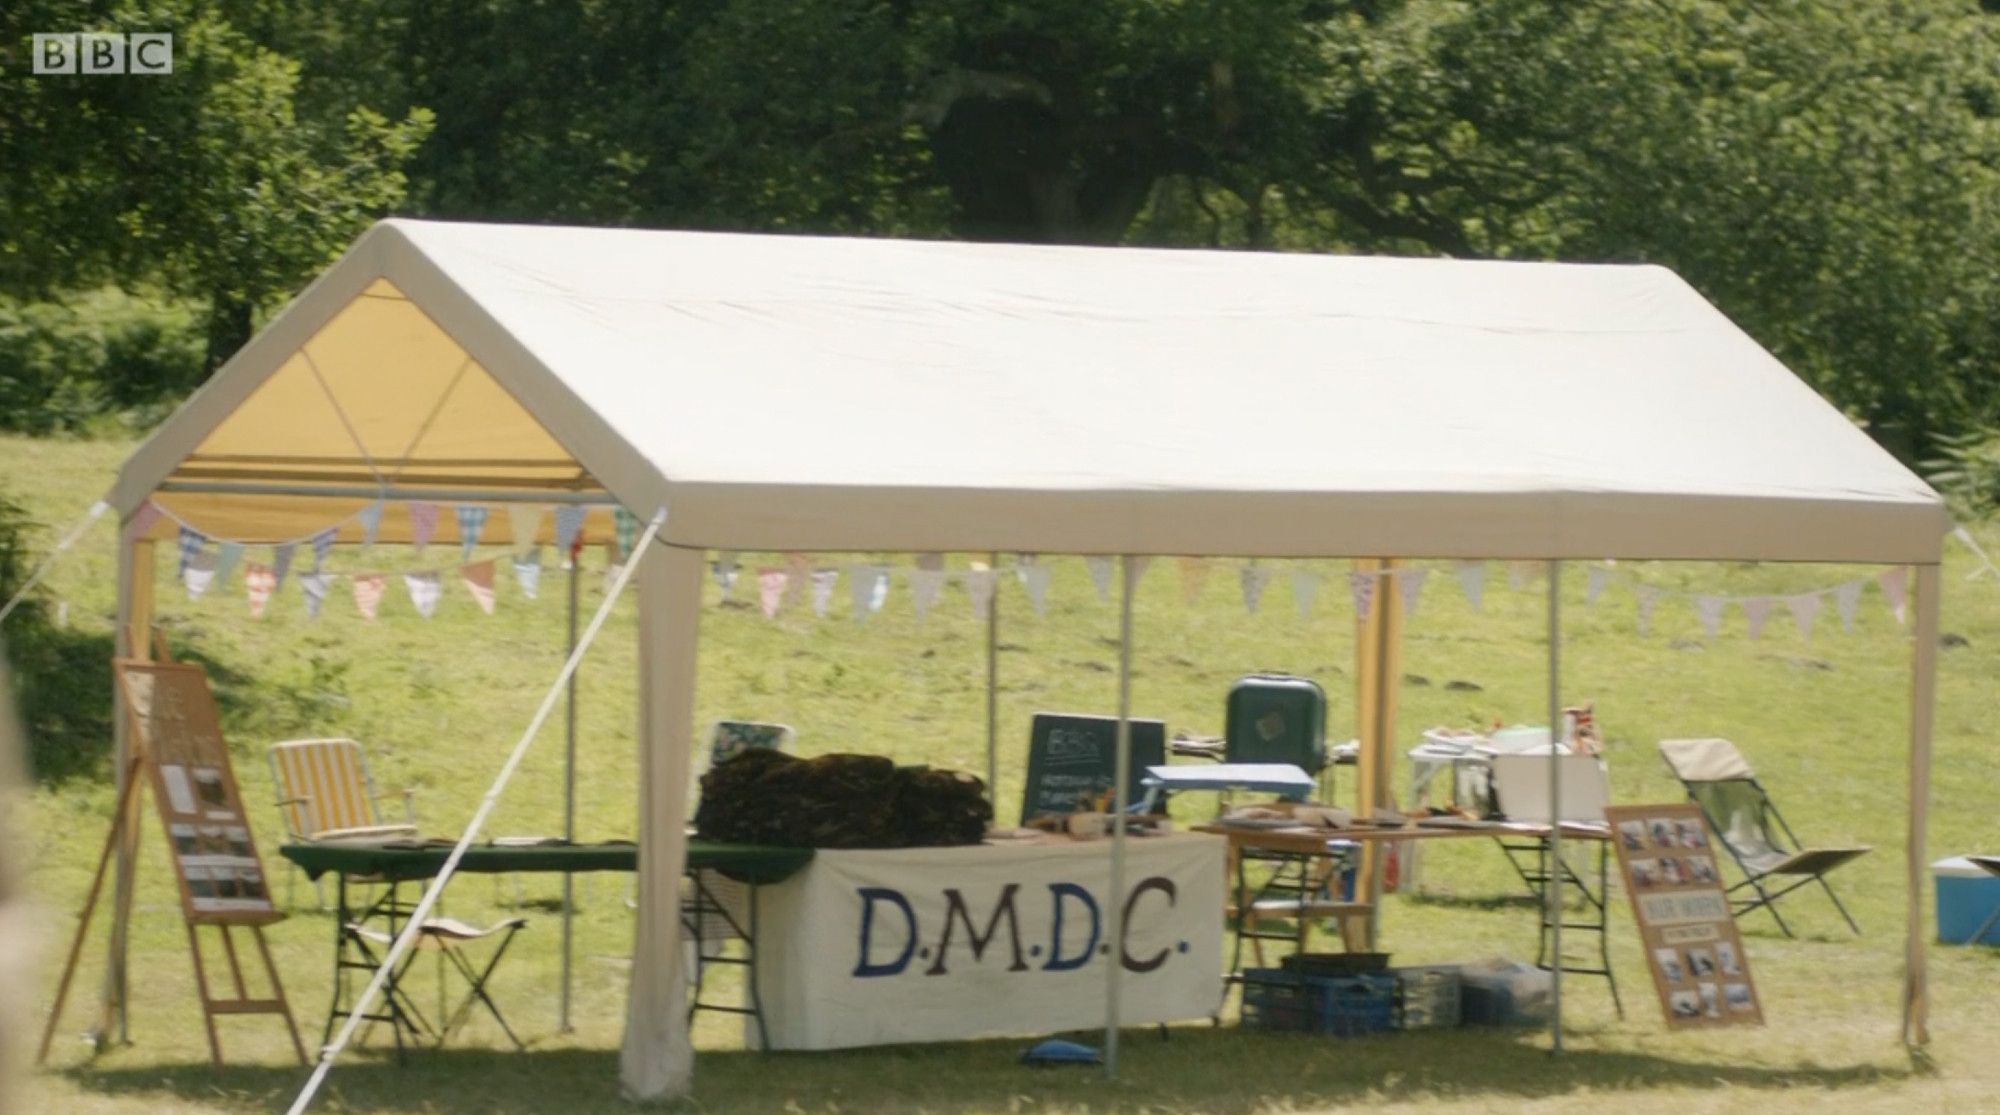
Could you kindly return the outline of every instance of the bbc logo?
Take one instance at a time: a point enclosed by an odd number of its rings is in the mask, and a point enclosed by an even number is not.
[[[37,33],[32,36],[34,74],[139,75],[160,75],[173,73],[173,35],[169,33]]]

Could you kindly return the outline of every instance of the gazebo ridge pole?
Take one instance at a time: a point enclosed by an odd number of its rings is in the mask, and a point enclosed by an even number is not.
[[[1552,1053],[1562,1053],[1561,995],[1563,967],[1562,936],[1563,885],[1564,875],[1561,838],[1561,780],[1560,619],[1559,601],[1561,561],[1550,560],[1547,572],[1548,713],[1551,739],[1548,763],[1549,797],[1548,866],[1546,872],[1546,917],[1550,935],[1552,988],[1551,1025]]]
[[[1120,997],[1123,962],[1126,802],[1129,796],[1130,724],[1130,679],[1135,560],[1130,554],[1121,558],[1121,589],[1118,688],[1118,723],[1116,732],[1113,800],[1110,807],[1112,815],[1112,844],[1107,919],[1108,952],[1105,1069],[1107,1079],[1116,1079],[1121,1005]]]

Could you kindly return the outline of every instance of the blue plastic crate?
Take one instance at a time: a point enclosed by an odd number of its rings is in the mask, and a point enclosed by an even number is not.
[[[1301,975],[1284,969],[1252,968],[1242,971],[1242,1020],[1245,1027],[1271,1030],[1321,1033],[1345,1036],[1390,1030],[1394,1021],[1396,980],[1387,974],[1363,974],[1348,976]]]

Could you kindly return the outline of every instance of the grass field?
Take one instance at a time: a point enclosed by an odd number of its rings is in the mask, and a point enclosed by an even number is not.
[[[1675,801],[1679,795],[1652,748],[1659,737],[1722,734],[1743,744],[1802,836],[1877,848],[1838,879],[1866,935],[1854,939],[1821,899],[1790,899],[1802,939],[1788,942],[1756,916],[1743,926],[1770,1024],[1760,1031],[1670,1036],[1660,1021],[1622,896],[1614,910],[1613,952],[1628,1010],[1616,1019],[1600,980],[1566,983],[1569,1050],[1550,1058],[1545,1033],[1473,1031],[1322,1040],[1193,1025],[1129,1038],[1124,1079],[1018,1066],[1021,1039],[804,1056],[746,1054],[728,1024],[704,1017],[692,1111],[1108,1112],[1506,1111],[1675,1113],[1812,1108],[1825,1113],[2000,1110],[2000,1068],[1987,1019],[2000,996],[2000,950],[1933,949],[1934,1046],[1916,1061],[1896,1041],[1901,962],[1909,640],[1871,587],[1850,634],[1828,608],[1808,643],[1781,610],[1754,642],[1733,610],[1720,637],[1704,638],[1686,601],[1663,603],[1647,636],[1636,632],[1629,584],[1586,606],[1580,571],[1565,578],[1565,697],[1597,702],[1617,801]],[[160,618],[178,652],[209,667],[267,862],[281,838],[263,748],[275,739],[337,733],[365,740],[382,787],[412,786],[427,830],[455,834],[561,662],[564,614],[558,573],[532,602],[504,585],[498,615],[485,617],[454,582],[428,623],[393,588],[377,623],[363,623],[339,584],[319,621],[307,623],[295,586],[252,621],[237,582],[191,603],[162,561]],[[900,580],[883,612],[864,624],[849,617],[843,585],[826,620],[794,602],[776,623],[762,619],[745,584],[725,603],[711,582],[703,617],[698,719],[729,715],[794,723],[804,753],[850,749],[978,771],[984,768],[983,629],[956,587],[919,624]],[[444,1113],[621,1111],[615,1073],[631,927],[622,878],[583,881],[573,1033],[557,1033],[555,882],[524,882],[531,920],[495,989],[534,1052],[504,1052],[490,1026],[398,1069],[375,1042],[336,1068],[322,1110]],[[147,805],[133,948],[132,1044],[91,1057],[74,1035],[88,1022],[104,949],[97,934],[50,1066],[14,1083],[21,1110],[104,1113],[280,1110],[304,1079],[271,1019],[225,1023],[226,1072],[209,1069],[178,910],[151,805]],[[38,778],[17,830],[30,855],[41,974],[31,1019],[39,1027],[108,821],[108,676],[91,673],[107,652],[114,595],[112,530],[101,524],[51,578],[49,599],[68,602],[59,655],[24,665],[24,684],[62,686],[66,705],[36,717]],[[1233,567],[1218,563],[1196,603],[1187,605],[1174,563],[1158,562],[1142,584],[1136,619],[1134,709],[1180,728],[1218,733],[1228,683],[1254,668],[1316,676],[1334,698],[1332,733],[1344,739],[1352,711],[1352,613],[1343,582],[1327,579],[1309,619],[1300,620],[1280,576],[1253,617],[1241,607]],[[1431,725],[1543,719],[1542,591],[1511,591],[1496,564],[1481,612],[1470,610],[1449,574],[1432,578],[1404,643],[1400,736]],[[1001,587],[1001,819],[1017,808],[1027,719],[1035,709],[1114,710],[1117,615],[1073,559],[1060,561],[1046,616],[1033,617],[1018,583]],[[1943,625],[1968,643],[1942,653],[1931,856],[2000,848],[1993,818],[1994,697],[2000,676],[2000,583],[1952,553]],[[1501,858],[1482,845],[1429,853],[1426,895],[1388,900],[1384,941],[1402,963],[1534,955],[1533,912],[1503,898],[1515,890]],[[633,834],[633,609],[624,601],[582,670],[580,837]],[[44,525],[43,544],[107,486],[128,444],[0,439],[0,487]],[[270,932],[309,1043],[327,1004],[332,926],[301,882],[291,917]],[[1620,569],[1645,583],[1740,593],[1818,588],[1871,570],[1819,567],[1637,565]],[[497,834],[560,831],[561,737],[546,731],[493,819]],[[388,547],[367,556],[336,552],[331,569],[451,566],[456,552]],[[454,914],[483,921],[509,893],[467,878],[449,896]],[[599,602],[601,555],[588,557],[585,608]]]

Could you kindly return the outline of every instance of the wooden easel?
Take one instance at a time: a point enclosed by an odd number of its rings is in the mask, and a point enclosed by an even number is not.
[[[124,841],[132,803],[142,775],[152,782],[182,898],[183,912],[211,1058],[217,1069],[223,1060],[215,1019],[218,1015],[277,1014],[283,1018],[301,1065],[309,1063],[262,929],[286,916],[272,905],[241,808],[241,802],[204,675],[199,667],[171,661],[160,644],[161,661],[116,660],[114,669],[130,719],[129,752],[121,792],[38,1050],[37,1064],[46,1061],[114,850]],[[211,992],[197,931],[205,925],[218,930],[234,986],[234,997],[218,997]],[[233,930],[247,929],[255,943],[271,988],[267,997],[252,997],[246,984]],[[183,864],[183,857],[215,850],[199,845],[211,829],[234,843],[228,856],[205,856],[233,864],[226,884],[233,897],[223,898],[211,866]],[[169,748],[177,760],[172,792],[161,769],[160,746]],[[255,895],[242,892],[243,878],[254,879]],[[200,871],[200,888],[190,884],[190,871]],[[172,738],[156,741],[155,732],[163,732]]]

